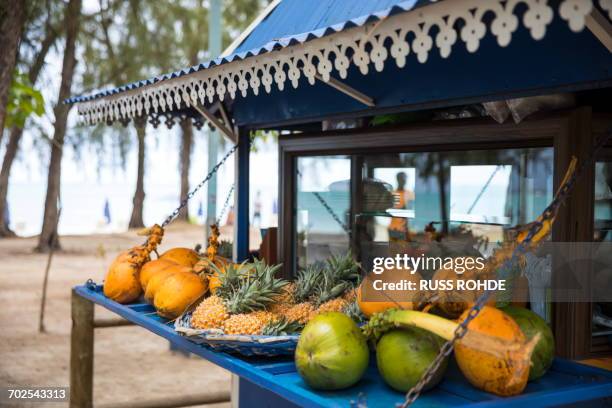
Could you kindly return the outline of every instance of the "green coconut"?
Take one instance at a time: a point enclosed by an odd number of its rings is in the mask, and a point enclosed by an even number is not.
[[[378,370],[382,377],[389,386],[401,392],[406,392],[416,384],[438,354],[444,340],[434,334],[418,328],[409,328],[400,330],[393,330],[384,334],[377,343],[376,351]],[[448,364],[447,357],[440,366],[424,389],[425,390],[432,388],[442,380]]]
[[[369,351],[366,338],[352,319],[343,313],[331,312],[319,314],[306,325],[301,334],[295,351],[295,361],[298,373],[310,387],[319,390],[336,390],[350,387],[359,381],[368,367],[369,359]]]
[[[540,339],[536,345],[531,356],[531,366],[529,374],[529,381],[535,380],[543,376],[551,366],[554,358],[555,350],[553,333],[546,321],[537,314],[525,308],[508,306],[501,309],[515,320],[528,340],[532,339],[536,334],[540,333]]]

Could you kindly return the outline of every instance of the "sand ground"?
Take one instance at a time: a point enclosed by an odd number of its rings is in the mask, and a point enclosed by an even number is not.
[[[45,323],[46,333],[38,334],[38,321],[43,275],[48,255],[33,253],[36,238],[0,239],[0,301],[3,306],[0,310],[0,386],[69,386],[70,330],[71,326],[70,303],[71,288],[91,278],[98,282],[102,281],[107,266],[119,251],[140,243],[142,239],[132,232],[123,234],[61,237],[62,252],[55,252],[49,279]],[[187,357],[170,351],[167,341],[141,328],[133,326],[97,329],[95,333],[94,384],[94,404],[108,404],[165,397],[170,395],[199,394],[211,390],[230,390],[230,373],[196,356]],[[193,247],[195,243],[202,243],[203,231],[201,227],[174,224],[167,230],[161,250],[175,246]],[[96,317],[113,317],[111,313],[101,308],[95,308]],[[41,407],[45,405],[38,403],[31,406]],[[62,406],[56,403],[48,406]]]

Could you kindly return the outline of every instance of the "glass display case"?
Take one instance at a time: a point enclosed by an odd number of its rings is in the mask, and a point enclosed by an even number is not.
[[[383,152],[328,156],[320,155],[297,157],[295,194],[296,212],[294,220],[296,265],[299,269],[334,254],[352,249],[367,271],[373,257],[390,255],[426,245],[459,256],[467,253],[488,255],[501,243],[512,238],[513,227],[530,222],[538,216],[553,196],[553,150],[549,147],[467,150],[436,152],[403,152],[396,149]],[[431,245],[431,241],[443,241],[441,245]]]
[[[302,267],[350,249],[366,271],[371,271],[375,257],[399,254],[459,256],[473,255],[487,257],[505,243],[514,241],[518,226],[533,222],[553,197],[573,157],[586,161],[596,138],[608,131],[611,122],[609,115],[594,113],[586,107],[514,123],[498,124],[488,119],[445,120],[376,127],[283,135],[279,140],[279,154],[281,175],[278,254],[286,277],[291,278]],[[600,355],[611,352],[609,328],[592,319],[600,311],[610,317],[609,305],[586,302],[550,302],[550,294],[545,292],[535,296],[526,276],[520,276],[513,285],[509,300],[529,305],[551,323],[556,334],[556,348],[559,355],[571,358]],[[610,144],[592,169],[588,170],[559,211],[552,232],[552,241],[561,242],[611,241]],[[550,272],[551,284],[559,283],[555,274]],[[434,271],[424,270],[422,276],[429,279]]]

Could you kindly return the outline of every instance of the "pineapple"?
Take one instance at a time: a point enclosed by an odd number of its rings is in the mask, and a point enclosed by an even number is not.
[[[214,328],[223,329],[226,334],[259,334],[265,325],[269,323],[273,316],[270,312],[265,311],[266,307],[273,303],[275,298],[281,295],[287,282],[273,276],[280,266],[269,266],[260,260],[251,265],[229,266],[226,273],[219,275],[220,285],[217,289],[216,295],[212,296],[201,303],[196,310],[192,318],[192,326],[199,328]]]
[[[235,314],[231,316],[224,322],[223,329],[225,334],[246,335],[260,335],[265,327],[271,323],[277,317],[274,314],[266,311],[255,311],[257,312]]]
[[[284,286],[281,294],[274,297],[274,302],[266,309],[271,312],[279,315],[283,315],[290,307],[294,305],[294,296],[296,284],[292,282]]]
[[[300,324],[306,324],[310,320],[311,314],[315,311],[315,307],[312,303],[308,302],[302,302],[290,307],[283,315],[289,322],[296,322]]]
[[[248,314],[242,313],[240,314],[234,314],[225,321],[223,325],[223,330],[225,334],[236,335],[255,335],[260,333],[263,328],[262,322],[250,313]]]
[[[352,301],[347,304],[342,311],[344,313],[350,317],[358,324],[366,322],[367,318],[360,310],[359,305],[356,301]]]
[[[217,329],[222,327],[224,321],[228,319],[229,315],[223,303],[223,300],[218,296],[214,295],[205,299],[197,306],[192,315],[191,323],[194,328],[203,329]]]
[[[353,259],[352,253],[349,249],[344,255],[332,255],[327,261],[327,269],[333,271],[336,280],[349,282],[356,286],[360,283],[361,277],[360,273],[361,265]]]
[[[348,290],[343,293],[342,298],[348,301],[349,302],[353,302],[356,300],[357,296],[357,290],[354,288],[352,288]]]
[[[293,304],[294,302],[294,297],[296,289],[296,284],[292,282],[287,284],[283,287],[281,294],[275,297],[274,300],[277,303]]]
[[[323,303],[309,315],[309,320],[315,316],[321,313],[330,312],[343,312],[346,307],[349,303],[349,302],[341,297],[339,297],[330,300]]]
[[[328,301],[320,305],[317,309],[317,313],[332,312],[342,312],[349,302],[341,297],[339,297]]]
[[[231,294],[241,283],[247,277],[250,272],[250,267],[246,263],[238,264],[231,263],[226,266],[224,272],[216,265],[212,263],[211,268],[215,273],[219,280],[219,284],[216,289],[215,294],[223,298],[225,298]]]
[[[231,242],[227,240],[222,240],[219,242],[218,255],[227,259],[232,259],[233,246],[232,242]]]
[[[256,263],[250,276],[243,280],[229,293],[225,297],[225,304],[229,312],[233,314],[245,313],[264,309],[269,305],[273,304],[275,298],[282,293],[283,288],[287,283],[285,280],[274,278],[274,274],[279,267],[270,267],[260,262]]]
[[[311,305],[288,311],[285,315],[291,321],[297,321],[305,323],[318,314],[331,311],[340,312],[355,298],[355,285],[359,284],[360,276],[359,272],[360,266],[353,259],[350,251],[344,255],[332,256],[324,265],[316,264],[301,271],[297,281],[296,290],[296,295],[303,296],[308,292],[307,298]]]

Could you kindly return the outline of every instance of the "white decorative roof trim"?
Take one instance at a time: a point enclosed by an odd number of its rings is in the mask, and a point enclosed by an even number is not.
[[[536,41],[543,38],[555,12],[547,0],[450,0],[437,3],[408,12],[395,15],[379,21],[278,50],[213,67],[180,77],[163,81],[136,89],[77,104],[83,123],[123,121],[146,114],[168,112],[184,103],[188,106],[198,103],[212,102],[217,99],[222,101],[228,94],[233,100],[239,92],[244,98],[250,90],[256,96],[262,89],[269,93],[274,85],[282,92],[288,80],[295,89],[301,77],[305,76],[311,85],[315,84],[317,73],[326,83],[332,74],[346,78],[349,67],[354,64],[364,76],[372,67],[377,71],[382,71],[387,60],[392,57],[398,67],[404,67],[409,53],[414,53],[420,63],[425,63],[434,44],[443,58],[447,58],[459,37],[470,52],[476,52],[482,39],[489,29],[501,47],[507,46],[519,25],[519,19],[514,11],[520,3],[528,7],[521,21]],[[574,32],[581,31],[585,25],[585,17],[591,12],[594,0],[564,0],[559,7],[559,14]],[[599,0],[600,6],[612,17],[612,0]],[[495,16],[488,28],[483,19],[484,15],[492,12]],[[458,33],[453,27],[458,20],[465,24]],[[410,32],[414,37],[409,44],[407,37]],[[433,26],[438,29],[434,39],[432,32]]]

